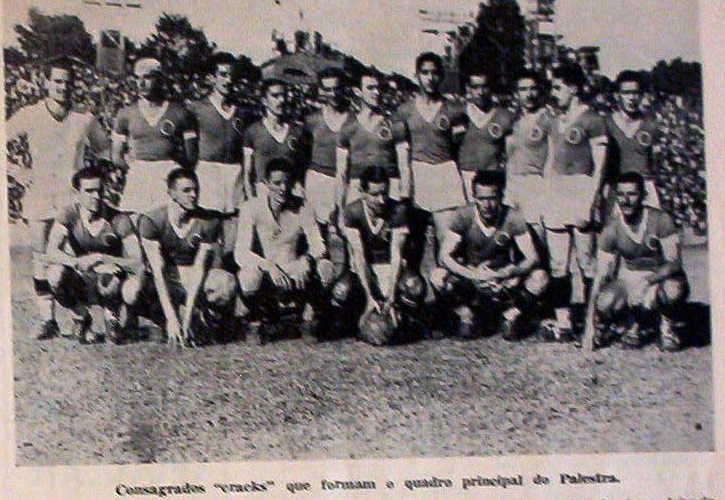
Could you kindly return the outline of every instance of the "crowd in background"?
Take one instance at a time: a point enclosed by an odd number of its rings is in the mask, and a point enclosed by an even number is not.
[[[680,96],[650,94],[647,100],[648,112],[656,116],[661,132],[659,143],[654,146],[655,163],[658,167],[657,185],[664,208],[673,215],[678,225],[692,227],[697,233],[705,234],[707,230],[704,137],[701,107],[688,102]],[[115,114],[120,108],[133,102],[136,97],[136,82],[132,75],[118,76],[89,67],[78,67],[73,95],[74,106],[93,112],[110,136]],[[5,65],[6,120],[21,108],[34,104],[43,97],[42,71],[29,65]],[[27,146],[20,138],[7,144],[7,155],[9,162],[9,199],[11,220],[22,218],[22,197],[27,186],[23,182],[22,170],[29,164]],[[202,75],[169,74],[169,92],[172,97],[181,100],[198,100],[210,91],[210,82]],[[293,120],[300,120],[318,105],[314,85],[290,85],[291,96],[289,114]],[[243,77],[237,80],[236,89],[237,104],[253,109],[260,109],[259,93],[255,82]],[[605,87],[596,89],[590,97],[591,104],[602,113],[612,110],[613,102],[610,90]],[[391,84],[387,87],[384,102],[390,113],[411,94]],[[503,91],[498,97],[499,101],[509,102],[510,96]],[[516,107],[516,102],[510,102],[511,107]],[[355,103],[351,95],[353,108]]]

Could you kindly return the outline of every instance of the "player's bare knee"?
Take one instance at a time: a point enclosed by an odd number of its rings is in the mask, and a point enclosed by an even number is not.
[[[342,306],[348,303],[352,295],[352,280],[349,275],[346,275],[337,280],[333,285],[331,289],[331,297],[333,305]]]
[[[328,287],[332,284],[334,276],[334,265],[332,261],[328,259],[318,259],[316,262],[316,269],[317,275],[324,288]]]
[[[220,307],[231,303],[236,294],[237,286],[236,279],[232,274],[220,269],[212,269],[205,280],[204,289],[205,298],[209,304]]]
[[[626,304],[626,300],[622,296],[621,292],[615,287],[604,287],[596,298],[596,309],[599,314],[605,316],[614,316],[623,310]]]
[[[142,285],[141,281],[138,277],[132,276],[125,280],[121,287],[121,296],[124,303],[131,306],[135,305],[138,301],[141,291]]]
[[[423,301],[425,297],[427,288],[426,283],[421,276],[417,274],[410,273],[402,277],[399,289],[401,301],[409,306],[419,306]]]
[[[444,290],[446,286],[449,273],[446,269],[438,267],[438,268],[433,269],[430,275],[430,282],[434,289],[438,292],[440,292]]]
[[[686,281],[679,279],[668,279],[661,284],[660,293],[659,295],[661,300],[668,306],[678,305],[682,303],[686,300],[689,291]]]
[[[524,283],[524,287],[532,296],[539,297],[544,293],[549,284],[549,277],[545,270],[537,269],[530,273]]]
[[[47,281],[50,288],[54,293],[58,291],[62,284],[64,279],[67,278],[67,274],[69,271],[65,266],[61,265],[52,265],[47,267],[46,274]]]

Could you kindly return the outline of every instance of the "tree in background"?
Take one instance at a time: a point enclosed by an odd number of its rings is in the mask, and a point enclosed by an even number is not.
[[[29,17],[28,27],[18,24],[14,28],[17,35],[18,43],[21,50],[29,60],[42,60],[58,56],[73,56],[86,63],[91,64],[95,61],[95,48],[92,41],[91,35],[87,32],[83,23],[78,17],[69,15],[45,15],[35,8],[31,8],[28,13]]]
[[[482,71],[490,75],[501,84],[506,85],[511,83],[524,66],[525,32],[525,22],[519,6],[517,0],[489,0],[480,4],[480,9],[476,19],[477,25],[471,41],[461,53],[459,61],[460,72],[463,76]]]
[[[653,89],[660,94],[684,96],[692,105],[700,106],[702,98],[702,70],[700,62],[688,62],[684,61],[680,58],[676,58],[668,63],[662,60],[659,61],[650,72],[650,77]]]
[[[135,56],[140,57],[153,55],[162,62],[166,74],[172,76],[171,91],[183,97],[192,97],[185,94],[185,90],[193,83],[201,82],[206,75],[208,64],[216,48],[216,44],[208,41],[206,36],[202,30],[194,28],[185,16],[164,13],[157,21],[154,32],[141,44]]]

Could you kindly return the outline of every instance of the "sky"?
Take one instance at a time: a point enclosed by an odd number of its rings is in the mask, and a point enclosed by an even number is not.
[[[150,32],[162,12],[184,14],[223,50],[248,54],[258,65],[273,56],[271,34],[273,27],[289,34],[298,28],[320,31],[328,43],[368,64],[374,64],[382,70],[412,75],[414,57],[423,50],[442,50],[441,38],[421,33],[423,22],[418,15],[419,8],[452,10],[451,2],[447,0],[286,0],[223,0],[133,0],[145,6],[140,10],[104,8],[85,5],[82,0],[11,0],[4,2],[3,23],[4,45],[16,43],[12,27],[17,23],[26,24],[28,8],[38,5],[43,13],[67,13],[79,16],[93,35],[103,28],[122,28],[127,36],[134,40],[143,40]],[[557,0],[556,28],[569,46],[596,45],[601,46],[600,61],[604,75],[613,76],[622,69],[647,69],[661,59],[669,60],[678,57],[688,60],[700,60],[697,0]],[[479,0],[456,0],[455,8],[463,13],[476,11]],[[298,18],[300,9],[305,19]]]

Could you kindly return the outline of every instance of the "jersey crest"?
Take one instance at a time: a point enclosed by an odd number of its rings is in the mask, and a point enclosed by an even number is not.
[[[578,127],[573,127],[567,132],[566,136],[566,140],[569,144],[573,145],[577,145],[581,144],[584,136],[583,130]]]

